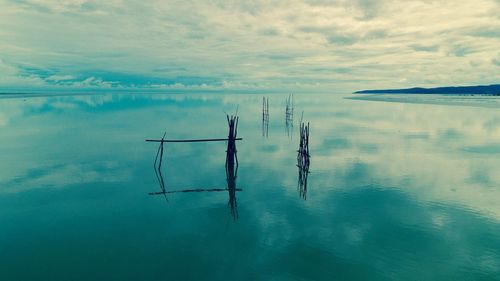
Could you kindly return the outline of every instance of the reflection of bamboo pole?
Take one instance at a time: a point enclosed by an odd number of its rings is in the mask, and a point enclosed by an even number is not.
[[[300,136],[299,147],[297,157],[297,166],[299,170],[298,184],[300,196],[305,199],[307,198],[307,182],[308,178],[310,161],[309,146],[309,123],[306,124],[302,122],[300,124]]]
[[[169,140],[159,139],[161,140],[153,139],[147,139],[144,141],[149,142],[159,142],[163,143],[172,142],[210,142],[223,141],[227,141],[230,139],[224,138],[219,138],[215,139],[195,139],[177,140]],[[233,140],[242,140],[242,138],[236,138]]]
[[[177,190],[169,191],[151,192],[147,194],[152,195],[158,195],[174,193],[180,193],[199,192],[215,192],[228,191],[228,189],[226,188],[213,188],[211,189],[191,189]],[[243,189],[239,188],[235,188],[235,191],[243,191]]]
[[[262,117],[263,121],[268,121],[269,117],[269,102],[268,98],[264,97],[263,98],[263,108],[262,113],[263,111],[263,115]]]

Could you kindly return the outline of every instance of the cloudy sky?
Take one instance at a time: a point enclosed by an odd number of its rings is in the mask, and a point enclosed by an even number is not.
[[[126,0],[0,0],[0,91],[95,90],[235,90],[258,91],[319,91],[340,92],[371,88],[394,88],[420,86],[491,84],[500,82],[500,0],[430,0],[410,1],[376,0],[238,1],[208,0],[204,1]]]

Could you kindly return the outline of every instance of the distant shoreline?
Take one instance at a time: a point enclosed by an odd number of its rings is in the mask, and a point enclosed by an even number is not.
[[[435,94],[458,95],[475,95],[496,96],[500,96],[500,84],[495,84],[491,85],[471,86],[444,87],[430,88],[420,88],[418,87],[402,89],[390,89],[368,90],[363,90],[354,92],[354,94]]]

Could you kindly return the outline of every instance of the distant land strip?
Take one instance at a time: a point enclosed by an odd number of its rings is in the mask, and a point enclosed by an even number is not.
[[[364,90],[353,92],[356,94],[450,94],[461,95],[466,94],[470,95],[474,94],[483,95],[489,95],[500,96],[500,84],[493,84],[491,85],[469,86],[441,87],[433,88],[420,88],[418,87],[402,89],[392,89],[370,90]]]

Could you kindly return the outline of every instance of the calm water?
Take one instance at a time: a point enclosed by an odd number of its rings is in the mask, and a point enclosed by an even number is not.
[[[498,107],[480,107],[380,102],[344,99],[342,95],[295,95],[293,132],[288,136],[285,124],[285,95],[269,95],[269,136],[262,137],[262,95],[193,95],[107,95],[0,99],[0,280],[500,280],[500,112]],[[232,215],[227,191],[168,194],[167,198],[147,194],[160,190],[153,168],[158,144],[143,142],[147,138],[161,138],[164,132],[170,139],[217,138],[228,136],[225,112],[233,113],[237,110],[240,117],[238,135],[244,139],[237,143],[239,166],[236,182],[237,218]],[[162,173],[168,190],[226,188],[225,155],[226,143],[166,143]],[[306,200],[299,193],[297,159],[299,121],[302,111],[304,120],[310,123],[310,143],[311,163]]]

